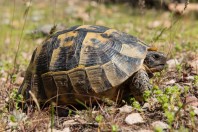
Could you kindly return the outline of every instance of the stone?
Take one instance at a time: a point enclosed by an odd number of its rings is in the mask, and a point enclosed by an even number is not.
[[[69,126],[75,124],[77,124],[77,122],[75,122],[75,121],[71,119],[72,120],[68,120],[64,121],[63,126]]]
[[[125,105],[120,108],[119,109],[120,113],[128,113],[132,112],[132,106],[126,105]]]
[[[70,127],[66,127],[62,130],[58,130],[53,128],[54,129],[49,128],[48,131],[49,132],[71,132],[69,128]]]
[[[144,105],[142,107],[143,110],[147,110],[151,107],[149,103],[144,103]]]
[[[24,77],[20,77],[20,76],[16,78],[15,85],[21,85],[24,79]]]
[[[169,127],[169,125],[161,121],[156,121],[151,124],[153,128],[155,128],[168,129]]]
[[[157,20],[155,21],[154,21],[148,24],[148,28],[152,29],[155,28],[156,28],[162,25],[162,22]]]
[[[179,63],[177,59],[171,59],[166,62],[168,66],[168,69],[172,69],[176,68],[177,65],[179,65]]]
[[[194,81],[194,76],[189,76],[185,77],[186,80],[190,81]]]
[[[165,81],[165,85],[170,85],[175,84],[176,80],[174,79],[172,79],[170,80],[166,82]]]
[[[125,119],[125,122],[130,125],[138,123],[144,123],[144,121],[140,114],[138,113],[131,113],[133,114],[129,114]]]
[[[192,67],[192,71],[194,74],[198,74],[198,58],[196,58],[188,62],[191,67]]]
[[[192,108],[195,114],[198,115],[198,108],[194,106],[192,106]]]
[[[63,130],[63,132],[71,132],[69,128],[70,127],[65,127]]]
[[[186,97],[186,104],[189,106],[193,106],[198,107],[198,100],[195,96],[191,95],[190,95]]]

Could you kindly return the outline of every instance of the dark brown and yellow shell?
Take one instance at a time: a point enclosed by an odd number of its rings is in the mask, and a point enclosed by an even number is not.
[[[29,94],[28,91],[31,90],[37,98],[39,102],[43,102],[47,99],[56,99],[57,95],[59,95],[59,103],[73,103],[75,99],[83,100],[87,96],[94,96],[99,97],[105,95],[109,96],[110,98],[114,98],[115,94],[115,89],[121,85],[138,70],[140,69],[146,56],[148,47],[136,38],[132,36],[114,29],[110,29],[106,27],[100,26],[82,25],[84,26],[77,26],[58,32],[53,35],[41,45],[36,48],[32,56],[32,58],[26,73],[24,81],[18,93],[22,93],[27,99]]]

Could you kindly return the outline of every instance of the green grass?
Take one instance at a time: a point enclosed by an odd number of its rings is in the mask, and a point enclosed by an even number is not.
[[[138,37],[147,43],[154,45],[158,47],[163,50],[168,50],[163,48],[163,46],[172,45],[169,47],[173,47],[172,52],[178,51],[178,45],[182,44],[182,48],[179,48],[179,50],[183,50],[183,45],[188,48],[193,49],[197,48],[197,39],[198,29],[194,27],[198,27],[198,21],[193,17],[189,19],[187,16],[181,19],[170,29],[165,30],[160,37],[159,36],[160,33],[165,27],[161,26],[151,29],[150,30],[149,25],[156,21],[161,22],[163,26],[163,21],[166,21],[170,23],[174,22],[174,17],[171,13],[162,11],[150,10],[144,10],[132,9],[131,7],[124,4],[120,5],[108,5],[98,4],[97,6],[93,6],[93,4],[89,4],[84,7],[80,7],[80,5],[76,5],[78,6],[76,10],[83,10],[83,12],[89,15],[90,19],[84,21],[79,18],[74,17],[76,13],[67,14],[65,11],[68,4],[57,4],[55,8],[53,1],[48,3],[41,2],[41,4],[33,2],[29,12],[24,31],[20,48],[19,58],[21,58],[23,52],[28,53],[29,57],[32,52],[34,48],[39,44],[33,40],[28,38],[25,34],[27,31],[32,30],[36,27],[45,24],[52,23],[62,23],[69,27],[74,25],[83,24],[100,24],[120,30],[128,33]],[[15,12],[14,9],[14,3],[8,1],[4,1],[2,5],[1,12],[9,14],[11,23],[8,25],[1,25],[0,40],[0,55],[2,58],[11,57],[15,56],[16,48],[18,44],[22,30],[22,27],[24,23],[24,13],[27,8],[24,2],[15,2]],[[41,12],[42,19],[36,22],[32,21],[31,17],[37,13]],[[30,57],[19,60],[25,60],[25,65],[27,65],[26,59]],[[14,10],[14,18],[12,18],[13,14]],[[8,44],[4,44],[6,40]],[[42,4],[47,5],[42,7]],[[155,38],[157,37],[159,37],[156,41]]]
[[[7,78],[12,84],[17,76],[17,74],[25,71],[33,51],[45,38],[38,39],[34,39],[25,34],[29,31],[34,29],[39,26],[46,24],[57,24],[61,23],[66,25],[67,27],[84,24],[93,24],[102,25],[120,30],[128,33],[141,39],[149,45],[152,45],[156,47],[161,51],[168,55],[168,59],[175,58],[179,58],[182,56],[186,57],[187,53],[196,54],[198,53],[198,22],[197,13],[179,17],[167,11],[151,9],[149,10],[144,9],[142,10],[132,8],[126,4],[115,4],[117,5],[110,4],[106,5],[98,3],[88,3],[84,4],[81,2],[74,4],[75,10],[81,14],[76,16],[77,12],[65,13],[65,10],[69,9],[69,3],[60,0],[54,1],[50,0],[47,2],[33,1],[28,13],[26,11],[27,19],[25,23],[24,14],[28,7],[24,1],[18,0],[15,3],[8,0],[2,0],[0,3],[0,17],[3,21],[6,15],[10,21],[7,25],[0,22],[0,71],[0,78]],[[168,91],[163,91],[158,89],[154,89],[155,92],[161,92],[159,93],[154,93],[155,96],[159,97],[157,101],[161,105],[167,121],[171,126],[174,121],[174,116],[167,112],[167,104],[174,107],[177,106],[177,101],[181,94],[176,91],[172,91],[175,95],[173,98]],[[9,97],[17,110],[18,101],[16,101],[12,98],[13,93],[16,94],[15,88],[20,86],[15,86],[10,90],[10,87],[2,86],[3,89],[9,88],[10,92],[6,93],[11,96]],[[104,119],[103,115],[98,114],[94,119],[101,124],[105,121],[111,119]],[[14,60],[19,43],[20,41],[20,45],[16,63],[16,71],[12,72]],[[1,115],[5,116],[5,114],[11,115],[10,122],[16,122],[15,115],[8,111]],[[154,83],[162,81],[159,75],[165,75],[166,71],[161,74],[155,74]],[[141,106],[133,99],[133,106],[137,111],[141,111]],[[38,21],[32,21],[32,17],[37,13],[42,18]],[[115,121],[111,127],[112,131],[118,131],[118,126]],[[182,74],[183,63],[182,65],[177,66],[178,74]],[[192,123],[194,118],[194,113],[190,112],[190,117]],[[83,19],[80,15],[89,15],[88,19]],[[51,119],[53,124],[55,119],[52,112]],[[195,84],[197,87],[197,76],[195,76]],[[158,26],[150,26],[155,23],[159,23]],[[146,96],[151,97],[149,91]],[[175,99],[172,102],[168,99]],[[15,75],[10,78],[10,74]],[[169,87],[169,90],[174,87]]]

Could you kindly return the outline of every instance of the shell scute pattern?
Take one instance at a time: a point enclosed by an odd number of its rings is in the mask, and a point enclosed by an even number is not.
[[[52,96],[51,97],[55,96],[56,98],[56,95],[66,94],[67,93],[71,93],[72,91],[70,81],[68,75],[55,75],[54,77],[53,75],[53,80],[54,80],[56,87],[54,88],[58,88],[54,90],[58,92],[59,93],[56,93]],[[67,100],[67,98],[71,95],[63,95],[65,96],[60,96],[59,99],[61,101]]]
[[[112,86],[112,87],[116,87],[117,86],[126,80],[128,77],[125,72],[124,72],[120,69],[111,61],[107,63],[106,63],[102,66],[104,70],[105,75],[106,75],[109,82]]]
[[[105,76],[104,70],[100,65],[96,65],[96,66],[87,67],[85,68],[88,78],[89,81],[92,88],[94,92],[99,93],[107,90],[111,88],[112,86],[109,82],[106,75]]]
[[[138,69],[141,64],[143,60],[138,58],[133,58],[126,56],[122,54],[117,54],[113,56],[112,61],[117,67],[125,73],[126,73],[128,77],[132,75],[136,69]]]
[[[75,92],[81,94],[85,93],[83,94],[85,94],[90,92],[91,90],[90,84],[86,73],[84,69],[77,69],[74,71],[69,73],[68,75],[71,81],[71,83]]]
[[[50,71],[54,71],[69,70],[77,66],[78,66],[79,62],[80,55],[82,43],[83,40],[86,35],[86,32],[78,31],[80,32],[69,31],[71,32],[64,33],[66,34],[61,34],[61,37],[58,36],[58,37],[60,41],[60,45],[57,49],[56,48],[52,54],[52,59],[50,63]],[[68,35],[70,39],[65,39],[68,38]],[[73,35],[75,36],[72,36]]]
[[[89,32],[102,33],[109,29],[109,28],[101,26],[93,25],[81,25],[83,26],[79,26],[76,30],[77,31],[81,30],[82,31]]]
[[[69,99],[71,99],[71,94],[73,90],[72,88],[71,81],[69,79],[68,75],[62,74],[58,74],[56,75],[46,76],[42,76],[42,78],[44,85],[45,88],[50,88],[49,90],[45,90],[45,93],[50,100],[54,100],[55,103],[57,99],[57,94],[58,96],[59,94],[58,99],[60,103],[64,103],[66,101],[68,102]],[[53,91],[55,92],[52,92]]]
[[[50,71],[67,71],[71,70],[74,72],[70,76],[71,83],[75,90],[76,91],[81,91],[77,93],[83,92],[84,91],[76,88],[80,86],[79,82],[82,82],[83,89],[87,89],[86,91],[91,88],[85,88],[87,84],[97,93],[110,88],[110,86],[115,87],[123,82],[135,72],[139,69],[139,66],[143,63],[143,59],[146,55],[147,46],[138,44],[138,39],[128,35],[126,38],[126,34],[113,29],[111,29],[99,26],[92,26],[86,25],[77,27],[72,31],[66,32],[63,34],[61,34],[57,37],[62,40],[60,40],[60,47],[55,50],[52,54],[52,59],[50,65]],[[91,73],[95,73],[84,69],[81,70],[83,71],[73,70],[80,65],[87,67],[87,68],[98,65],[100,67],[98,71],[95,69],[99,78],[91,79]],[[104,73],[105,77],[99,77]],[[86,83],[81,81],[86,79]],[[96,85],[95,81],[100,85]],[[106,81],[100,81],[104,79]],[[103,83],[107,81],[109,83]]]

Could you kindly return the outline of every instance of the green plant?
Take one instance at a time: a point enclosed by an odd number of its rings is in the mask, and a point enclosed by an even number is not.
[[[194,108],[191,108],[189,113],[190,115],[191,122],[192,128],[195,128],[195,113],[193,109]]]
[[[155,127],[154,130],[156,132],[163,132],[163,129],[160,127]]]
[[[23,96],[19,94],[18,93],[18,89],[13,89],[10,94],[9,97],[9,102],[7,102],[13,104],[15,109],[18,110],[20,108],[19,105],[23,100]]]
[[[183,126],[181,126],[178,130],[178,132],[189,132],[189,130]]]
[[[19,130],[21,126],[26,124],[28,122],[26,122],[28,118],[27,115],[20,110],[15,110],[11,113],[13,114],[8,115],[9,118],[8,123],[9,121],[9,126],[10,126],[12,130]]]
[[[180,64],[176,65],[176,68],[179,74],[180,77],[182,72],[183,71],[182,66],[183,65]]]
[[[194,85],[197,86],[198,84],[198,75],[194,76]]]
[[[183,108],[184,108],[185,104],[182,103],[181,99],[181,95],[184,94],[185,97],[188,93],[189,87],[184,87],[184,91],[182,92],[180,88],[179,87],[175,85],[176,86],[167,87],[163,90],[156,86],[154,86],[151,93],[147,91],[145,91],[144,95],[145,99],[149,102],[151,97],[152,99],[154,96],[157,100],[156,104],[157,103],[160,104],[166,118],[166,120],[169,125],[171,130],[173,129],[172,126],[176,121],[177,123],[179,119],[182,118],[180,113]],[[192,125],[193,123],[194,115],[192,111],[190,114]],[[157,130],[154,131],[162,131],[157,129]]]
[[[96,122],[101,123],[103,121],[104,117],[101,115],[97,115],[95,118]]]
[[[118,126],[116,125],[111,125],[111,129],[112,127],[111,131],[114,132],[118,132],[119,130],[118,131]]]
[[[167,119],[168,124],[171,126],[172,125],[175,118],[175,114],[172,110],[172,112],[167,110],[165,110],[165,115]]]
[[[73,111],[70,109],[69,108],[68,115],[69,116],[71,116]]]
[[[148,101],[148,100],[151,95],[151,91],[150,90],[146,90],[143,95],[144,100],[147,101]]]
[[[131,98],[130,101],[133,108],[139,111],[141,111],[141,106],[138,101],[135,100],[135,98]]]
[[[20,108],[19,106],[23,99],[23,96],[18,94],[18,89],[14,88],[9,92],[11,93],[8,93],[8,98],[7,96],[6,101],[5,106],[4,104],[2,108],[0,108],[0,119],[3,119],[0,122],[5,123],[5,122],[8,123],[9,126],[12,131],[17,131],[21,129],[21,126],[25,125],[28,122],[26,122],[28,118],[28,117],[25,112],[24,114],[23,112]]]
[[[18,90],[16,88],[14,89],[13,89],[9,95],[9,100],[8,98],[7,106],[6,106],[2,109],[4,113],[4,114],[0,116],[4,117],[8,117],[8,119],[9,125],[12,130],[18,130],[22,129],[20,127],[26,124],[28,122],[26,122],[28,118],[28,116],[24,113],[22,111],[19,106],[23,99],[23,96],[18,94]]]
[[[182,51],[183,48],[182,48],[181,44],[177,44],[179,43],[175,44],[175,50],[178,52]]]

